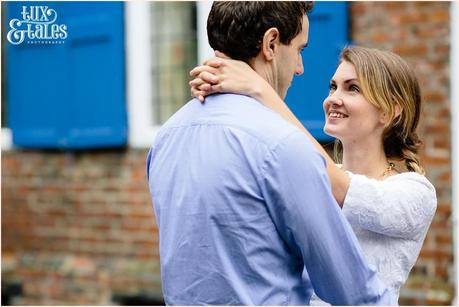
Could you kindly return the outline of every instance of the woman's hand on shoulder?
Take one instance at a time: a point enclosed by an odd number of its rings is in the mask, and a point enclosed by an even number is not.
[[[220,52],[216,51],[216,57],[206,60],[203,65],[195,67],[189,74],[195,78],[189,82],[191,90],[191,95],[198,98],[202,103],[206,96],[215,93],[227,92],[246,95],[258,99],[265,85],[266,81],[260,76],[245,62],[230,59]]]

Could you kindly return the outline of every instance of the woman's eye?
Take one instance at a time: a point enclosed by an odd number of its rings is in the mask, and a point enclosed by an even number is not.
[[[360,92],[360,91],[359,87],[355,85],[351,85],[350,88],[351,91]]]
[[[331,91],[335,91],[336,89],[336,85],[334,84],[330,84],[329,87],[330,92]]]

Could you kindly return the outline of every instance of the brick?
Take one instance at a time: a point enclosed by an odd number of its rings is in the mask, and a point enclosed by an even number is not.
[[[447,157],[435,157],[425,156],[423,159],[423,163],[426,165],[432,166],[449,165],[450,165],[450,159]]]
[[[406,2],[392,1],[388,2],[383,2],[384,7],[388,12],[395,11],[402,11],[406,9],[407,7],[407,6]]]
[[[402,45],[398,45],[394,48],[394,52],[403,57],[422,57],[426,55],[427,53],[427,46],[425,45],[410,45],[404,44]]]
[[[443,108],[439,111],[437,112],[436,117],[438,119],[445,121],[449,121],[451,117],[451,111],[449,107],[444,107],[446,108]]]
[[[436,243],[443,245],[445,244],[448,245],[452,245],[452,235],[449,233],[445,233],[437,235],[435,239]]]
[[[438,11],[434,11],[429,14],[429,21],[431,21],[435,23],[443,23],[441,24],[449,23],[449,10],[436,10]]]
[[[450,45],[448,44],[439,44],[434,47],[434,50],[437,55],[439,54],[447,56],[449,56],[450,52]]]
[[[451,174],[450,172],[446,172],[437,177],[437,180],[443,184],[449,184],[447,185],[451,184],[451,179],[452,181]]]
[[[377,32],[372,34],[371,39],[376,42],[380,42],[381,43],[386,41],[390,39],[389,38],[388,34],[381,32]]]
[[[438,133],[443,135],[451,133],[450,132],[450,128],[448,124],[443,122],[435,122],[431,124],[429,124],[424,126],[424,131],[427,136],[429,136],[432,134]]]
[[[443,102],[447,101],[447,96],[441,92],[435,91],[437,92],[428,92],[424,94],[423,99],[425,102],[426,103],[445,103]]]
[[[433,143],[434,147],[438,149],[444,149],[448,151],[449,151],[451,147],[450,140],[451,139],[440,138],[436,138]]]
[[[427,14],[421,11],[413,11],[415,12],[410,11],[412,12],[403,13],[399,15],[398,14],[399,22],[402,25],[407,25],[420,23],[425,22],[429,18]]]
[[[351,10],[352,14],[356,15],[359,14],[365,14],[367,10],[367,5],[365,3],[359,2],[353,2],[351,5]]]
[[[451,206],[446,206],[447,205],[443,206],[437,206],[436,215],[438,217],[444,217],[449,218],[451,216],[452,210]]]

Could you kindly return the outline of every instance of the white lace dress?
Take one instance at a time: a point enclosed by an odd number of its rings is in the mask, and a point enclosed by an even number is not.
[[[382,181],[374,180],[362,175],[358,175],[348,172],[351,179],[350,186],[343,205],[343,212],[350,223],[360,243],[367,262],[375,267],[379,277],[387,286],[392,295],[398,300],[400,288],[405,282],[409,273],[416,261],[436,209],[437,204],[435,188],[425,177],[417,173],[409,172],[391,176]],[[325,305],[314,294],[310,305]]]

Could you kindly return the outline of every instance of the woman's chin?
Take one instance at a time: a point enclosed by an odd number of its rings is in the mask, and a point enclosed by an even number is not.
[[[335,131],[334,130],[329,128],[330,127],[325,126],[323,129],[323,132],[329,136],[336,138],[338,138],[338,136],[339,134]]]

